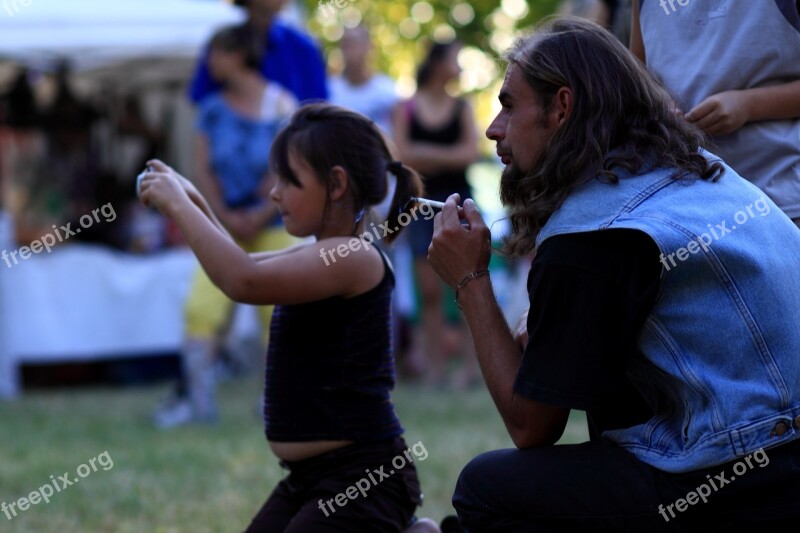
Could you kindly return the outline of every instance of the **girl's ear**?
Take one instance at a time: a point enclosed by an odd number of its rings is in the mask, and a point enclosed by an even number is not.
[[[330,170],[329,191],[330,201],[337,201],[342,199],[347,191],[349,183],[347,172],[343,167],[336,165]]]

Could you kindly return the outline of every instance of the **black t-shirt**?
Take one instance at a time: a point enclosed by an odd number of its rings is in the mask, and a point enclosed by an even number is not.
[[[605,430],[629,427],[645,422],[653,416],[652,410],[626,376],[627,359],[636,351],[636,340],[657,295],[660,277],[659,248],[647,234],[635,230],[621,229],[554,236],[541,245],[532,264],[528,279],[528,289],[531,302],[527,325],[529,340],[515,384],[515,391],[524,397],[544,403],[586,411],[591,439],[596,439]]]

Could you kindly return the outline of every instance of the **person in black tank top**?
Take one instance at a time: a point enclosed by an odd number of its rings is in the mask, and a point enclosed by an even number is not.
[[[402,437],[403,429],[389,396],[395,380],[390,327],[391,293],[395,282],[389,261],[372,240],[365,238],[373,207],[381,204],[388,192],[390,171],[397,179],[387,227],[403,228],[409,197],[421,195],[421,181],[416,172],[392,158],[379,130],[370,120],[354,112],[326,104],[311,104],[299,109],[273,142],[270,154],[271,171],[279,178],[270,195],[280,211],[288,232],[298,237],[314,236],[316,240],[281,251],[247,254],[232,240],[195,187],[162,162],[154,160],[141,185],[141,200],[174,219],[211,280],[233,301],[259,305],[275,304],[266,366],[264,412],[267,440],[289,473],[273,491],[246,531],[404,531],[413,521],[413,514],[423,500],[414,462],[407,457],[424,459],[418,449],[427,451],[421,441],[409,449]],[[392,474],[369,486],[367,495],[350,491],[369,472],[382,469]],[[431,530],[429,522],[414,524],[412,531]],[[391,243],[400,229],[382,238]],[[395,459],[404,457],[402,467]],[[344,493],[346,506],[340,503]]]
[[[453,147],[459,143],[465,126],[462,119],[467,103],[463,98],[456,98],[452,107],[452,113],[447,121],[434,127],[424,122],[419,117],[418,106],[413,98],[405,102],[405,107],[409,121],[409,137],[411,141],[441,145],[447,148]],[[426,190],[426,197],[444,199],[450,194],[461,191],[467,195],[462,200],[469,196],[469,188],[466,177],[467,165],[462,168],[443,168],[439,170],[426,173],[424,177],[424,182]]]
[[[417,79],[418,90],[414,97],[398,106],[393,114],[393,129],[396,143],[402,159],[424,175],[425,197],[442,202],[451,194],[458,193],[463,201],[472,196],[466,177],[467,168],[478,158],[478,141],[472,109],[465,99],[451,97],[445,88],[460,74],[457,57],[462,44],[455,42],[434,44],[418,70]],[[420,326],[416,332],[410,359],[411,365],[423,369],[424,381],[429,385],[440,385],[445,381],[447,357],[453,350],[453,342],[447,339],[461,338],[465,357],[462,368],[454,377],[452,382],[458,389],[478,380],[479,374],[473,348],[463,327],[456,330],[447,326],[443,305],[444,286],[427,262],[427,252],[433,233],[433,220],[416,223],[411,226],[409,234],[416,278],[419,284],[420,304]]]

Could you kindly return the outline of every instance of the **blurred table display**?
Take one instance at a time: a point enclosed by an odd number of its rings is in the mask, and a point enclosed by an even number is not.
[[[104,247],[80,244],[66,246],[22,260],[10,268],[4,263],[0,264],[0,397],[10,397],[19,392],[18,365],[22,363],[42,363],[62,361],[79,361],[160,354],[179,351],[183,337],[183,307],[197,261],[188,249],[182,248],[152,255],[142,256],[120,253]],[[12,249],[0,244],[0,249]]]

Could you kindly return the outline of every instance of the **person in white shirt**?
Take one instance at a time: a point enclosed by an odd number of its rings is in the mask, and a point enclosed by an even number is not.
[[[391,110],[398,100],[394,81],[385,74],[375,73],[370,66],[369,56],[372,48],[372,44],[368,30],[362,25],[345,31],[340,41],[340,47],[344,62],[344,69],[341,75],[332,78],[329,82],[331,103],[356,111],[370,118],[387,134],[391,134]]]

